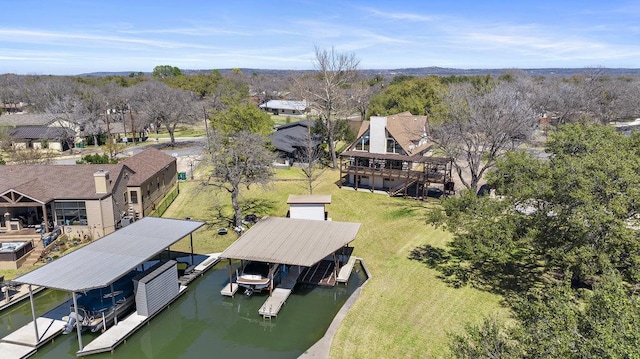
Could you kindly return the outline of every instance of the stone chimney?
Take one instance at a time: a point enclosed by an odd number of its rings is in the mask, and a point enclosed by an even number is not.
[[[109,172],[101,169],[94,173],[94,178],[96,193],[106,193],[108,192],[109,184]]]

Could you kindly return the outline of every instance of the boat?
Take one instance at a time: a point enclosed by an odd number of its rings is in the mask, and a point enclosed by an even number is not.
[[[270,287],[272,278],[278,279],[277,273],[279,269],[279,265],[275,265],[271,269],[269,263],[249,261],[240,272],[236,273],[236,281],[239,286],[245,288],[245,293],[248,297],[255,292],[259,292]]]
[[[70,314],[62,319],[67,321],[63,329],[63,334],[69,334],[75,329],[77,325],[81,325],[81,331],[89,330],[92,332],[103,332],[115,323],[116,318],[121,318],[134,310],[135,306],[135,300],[133,278],[141,272],[133,271],[113,283],[113,288],[108,287],[91,290],[79,295],[77,299],[78,308],[77,313],[73,304],[70,306]]]

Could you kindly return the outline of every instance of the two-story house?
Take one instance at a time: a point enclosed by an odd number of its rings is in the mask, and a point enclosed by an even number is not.
[[[356,189],[365,189],[373,191],[383,191],[392,196],[399,195],[423,198],[427,195],[430,185],[440,187],[445,193],[453,190],[452,173],[452,161],[448,158],[430,156],[433,143],[429,141],[427,116],[417,116],[407,112],[389,116],[372,116],[369,121],[363,121],[356,140],[340,155],[341,163],[340,167],[341,184]]]

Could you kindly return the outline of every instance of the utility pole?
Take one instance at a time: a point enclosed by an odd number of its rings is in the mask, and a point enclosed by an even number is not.
[[[112,143],[110,128],[109,115],[108,102],[107,104],[107,108],[105,111],[105,116],[107,131],[107,146],[109,153],[110,158],[113,158]]]
[[[131,133],[133,138],[132,142],[133,140],[134,145],[136,145],[136,133],[134,125],[134,119],[131,107],[129,106],[131,105],[127,105],[129,111],[131,123]]]

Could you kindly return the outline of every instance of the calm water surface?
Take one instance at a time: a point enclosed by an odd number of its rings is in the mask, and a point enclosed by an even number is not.
[[[233,298],[223,297],[219,292],[228,281],[227,265],[219,264],[203,276],[190,284],[188,292],[131,336],[126,343],[120,344],[114,352],[88,356],[88,358],[200,358],[217,357],[296,358],[323,336],[335,315],[351,293],[366,279],[362,270],[357,264],[348,285],[339,285],[333,288],[314,287],[309,288],[297,286],[277,318],[264,320],[257,312],[269,294],[255,294],[249,298],[239,293]],[[78,348],[77,338],[75,334],[58,336],[53,343],[45,344],[32,358],[73,358]],[[30,307],[28,299],[25,303],[0,314],[0,337],[4,336],[32,320]],[[67,293],[49,290],[37,296],[36,305],[36,315],[40,316],[71,297]],[[83,345],[89,343],[96,335],[89,333],[83,335]]]

